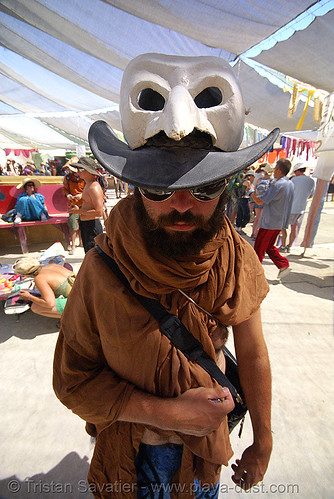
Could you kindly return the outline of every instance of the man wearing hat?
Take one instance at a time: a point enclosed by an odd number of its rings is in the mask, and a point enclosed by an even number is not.
[[[14,223],[18,224],[24,221],[34,221],[39,220],[44,221],[49,218],[46,206],[45,205],[45,197],[41,194],[36,192],[36,188],[40,188],[41,184],[37,178],[31,176],[22,180],[18,186],[17,184],[17,189],[23,188],[24,192],[18,195],[17,201],[15,205],[15,216]]]
[[[305,174],[306,170],[306,166],[302,163],[297,163],[293,168],[294,177],[290,179],[294,186],[294,195],[289,222],[291,229],[288,245],[286,247],[287,232],[286,228],[282,230],[282,238],[280,250],[289,253],[290,249],[298,235],[298,229],[301,226],[308,198],[313,195],[315,187],[315,182],[313,178]]]
[[[82,192],[82,203],[80,207],[74,201],[69,209],[69,213],[72,214],[80,215],[79,227],[85,253],[95,246],[94,238],[98,235],[102,233],[103,229],[99,218],[103,215],[103,191],[99,183],[94,179],[101,174],[96,169],[96,163],[93,158],[85,157],[81,157],[78,162],[72,162],[71,167],[76,169],[78,174],[79,178],[85,182],[85,186]]]
[[[77,162],[78,158],[75,157],[66,162],[62,169],[66,172],[63,179],[63,192],[67,199],[68,203],[68,210],[74,205],[81,206],[82,202],[82,195],[85,185],[84,180],[80,179],[77,168],[73,167],[71,163]],[[69,254],[73,254],[75,250],[77,237],[80,233],[79,225],[80,215],[77,213],[70,213],[68,220],[68,224],[70,232],[71,247],[69,250]]]
[[[143,54],[129,63],[122,80],[120,106],[124,135],[129,145],[119,141],[107,124],[100,121],[92,125],[89,136],[91,148],[98,161],[112,174],[136,187],[134,194],[120,200],[112,210],[106,223],[106,233],[95,238],[100,249],[115,260],[136,293],[158,300],[170,313],[175,314],[202,345],[209,358],[225,361],[221,349],[226,340],[226,329],[217,326],[223,324],[232,326],[242,385],[252,421],[254,437],[253,442],[233,466],[233,481],[246,490],[262,479],[268,465],[272,444],[270,424],[270,368],[261,326],[260,305],[269,289],[262,268],[253,249],[233,228],[224,213],[226,179],[259,159],[277,138],[278,130],[271,132],[266,139],[246,149],[238,150],[243,135],[244,107],[240,91],[233,72],[223,59],[212,57],[181,57],[158,54]],[[229,389],[220,386],[196,361],[191,361],[160,332],[158,323],[112,272],[95,249],[86,255],[68,301],[55,353],[53,382],[56,394],[65,405],[87,422],[91,433],[97,438],[88,478],[94,497],[205,497],[218,498],[221,465],[227,466],[232,455],[227,424],[227,415],[234,406]]]

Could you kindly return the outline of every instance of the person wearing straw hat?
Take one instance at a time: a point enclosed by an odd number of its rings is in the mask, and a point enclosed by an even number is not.
[[[97,169],[97,165],[93,158],[85,157],[81,157],[78,161],[71,164],[71,168],[76,168],[79,178],[85,182],[85,186],[82,192],[82,202],[81,207],[74,203],[70,206],[69,211],[70,214],[74,213],[80,215],[79,226],[84,249],[85,253],[95,246],[94,237],[103,232],[103,228],[99,218],[103,215],[104,199],[103,191],[100,185],[96,180],[96,177],[101,175]]]
[[[17,187],[17,189],[23,188],[24,192],[19,194],[15,206],[15,216],[14,223],[19,224],[23,221],[34,221],[39,220],[44,221],[48,219],[49,217],[47,209],[45,205],[45,197],[35,190],[41,186],[40,182],[37,178],[29,176],[23,179]]]
[[[85,185],[84,180],[80,179],[77,168],[72,167],[72,163],[77,162],[79,158],[75,157],[68,160],[62,168],[65,173],[63,180],[63,192],[67,199],[69,210],[74,205],[81,206],[82,202],[82,195]],[[80,216],[78,213],[70,213],[67,221],[70,233],[71,246],[68,248],[69,254],[73,255],[75,250],[77,235],[81,240],[79,224]]]
[[[253,249],[235,230],[225,215],[227,178],[251,165],[271,147],[280,132],[276,128],[262,141],[244,149],[238,149],[242,139],[245,111],[240,89],[232,69],[226,61],[216,57],[183,57],[158,54],[143,54],[132,60],[124,71],[120,95],[120,106],[125,142],[121,142],[105,122],[99,121],[90,127],[89,138],[92,153],[107,171],[135,187],[134,193],[120,200],[110,213],[105,225],[107,232],[94,238],[100,249],[115,260],[132,287],[140,294],[157,300],[171,313],[177,316],[201,344],[209,357],[218,360],[220,350],[226,339],[222,330],[216,337],[211,334],[212,316],[220,323],[232,326],[241,380],[253,426],[253,442],[233,465],[233,481],[245,490],[262,479],[267,468],[272,446],[270,423],[270,372],[268,356],[261,325],[260,306],[269,289],[262,267]],[[155,489],[160,491],[159,497],[218,497],[221,466],[227,466],[232,455],[226,415],[234,408],[230,390],[219,385],[194,361],[188,360],[160,331],[158,323],[135,299],[94,249],[86,254],[66,307],[55,352],[53,385],[57,397],[70,409],[88,423],[87,430],[97,438],[88,476],[90,488],[96,498],[115,496],[105,488],[114,483],[119,498],[156,497]]]
[[[63,312],[65,306],[75,278],[75,274],[70,270],[59,264],[50,264],[43,266],[36,257],[26,256],[18,259],[13,266],[14,273],[28,277],[33,277],[36,286],[41,296],[33,294],[26,290],[21,290],[20,295],[22,299],[32,302],[31,309],[36,314],[48,317],[60,318]]]

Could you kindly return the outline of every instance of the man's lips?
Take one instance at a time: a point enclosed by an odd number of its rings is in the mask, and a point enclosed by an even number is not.
[[[189,231],[194,229],[197,227],[192,223],[181,222],[177,222],[174,224],[166,225],[164,228],[168,230],[168,229],[174,231]]]

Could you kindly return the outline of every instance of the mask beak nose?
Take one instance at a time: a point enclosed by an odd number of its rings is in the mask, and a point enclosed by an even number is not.
[[[146,139],[163,130],[169,138],[178,141],[190,134],[195,128],[203,132],[209,133],[215,140],[216,136],[214,129],[208,120],[204,111],[198,108],[188,90],[183,85],[177,85],[171,90],[164,108],[161,114],[157,120],[152,120],[146,132]]]

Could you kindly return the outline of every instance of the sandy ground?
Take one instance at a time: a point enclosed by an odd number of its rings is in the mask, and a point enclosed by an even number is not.
[[[232,473],[230,467],[222,471],[220,497],[236,498],[243,495],[250,497],[324,499],[334,498],[333,472],[334,442],[333,377],[333,280],[334,245],[333,240],[334,203],[326,203],[314,248],[308,249],[305,256],[301,257],[302,248],[296,246],[288,256],[293,271],[282,283],[276,280],[277,268],[266,258],[263,264],[271,290],[262,307],[263,325],[271,361],[273,381],[273,426],[274,448],[269,468],[263,482],[249,492],[241,492],[230,479]],[[17,322],[16,316],[7,316],[1,311],[0,377],[3,385],[0,393],[1,419],[0,434],[1,442],[0,499],[92,498],[85,480],[94,445],[84,430],[84,423],[63,406],[54,396],[51,385],[53,353],[58,333],[55,320],[34,315],[31,311],[24,313]],[[233,431],[231,439],[236,459],[251,441],[251,429],[248,415],[241,439]],[[18,247],[0,254],[0,263],[13,262],[20,255]],[[68,256],[67,260],[77,271],[84,255],[82,248],[78,248],[73,256]],[[250,224],[245,230],[244,236],[249,242]],[[37,246],[31,249],[36,253],[44,247]],[[112,194],[110,204],[117,202]]]

